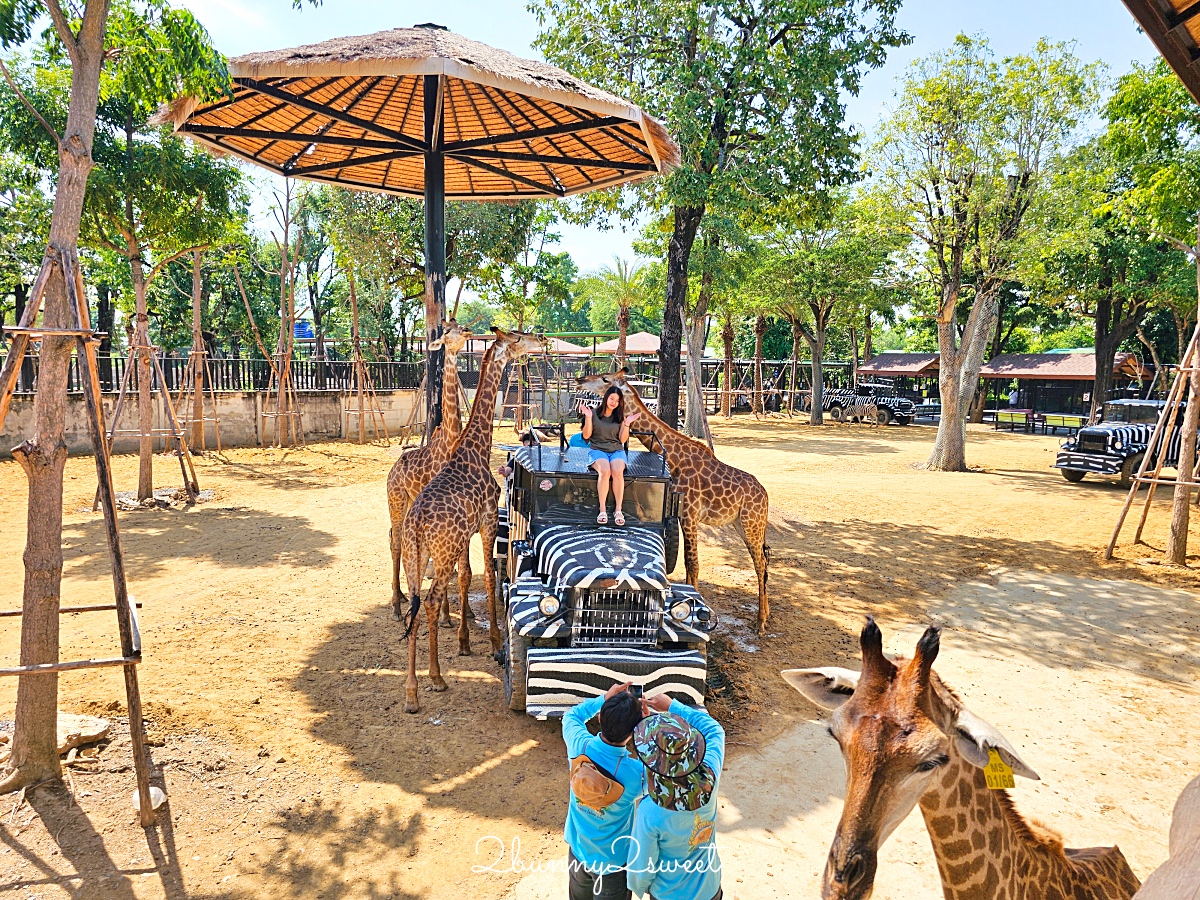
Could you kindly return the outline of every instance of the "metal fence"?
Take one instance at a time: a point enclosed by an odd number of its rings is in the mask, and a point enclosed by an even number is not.
[[[218,392],[266,391],[270,382],[271,368],[268,361],[260,359],[210,358],[205,387]],[[352,386],[351,362],[294,358],[291,362],[292,378],[297,391],[349,391]],[[401,390],[418,388],[424,371],[423,362],[366,362],[375,390]],[[128,361],[125,355],[100,355],[98,363],[102,391],[115,391],[119,389]],[[184,356],[160,356],[167,389],[177,393],[182,385],[188,358]],[[39,360],[38,355],[27,355],[19,372],[16,393],[31,394],[36,388]],[[72,356],[68,377],[68,393],[82,393],[82,382],[77,358]],[[136,386],[136,368],[130,379],[130,390]],[[7,354],[0,352],[0,365]]]

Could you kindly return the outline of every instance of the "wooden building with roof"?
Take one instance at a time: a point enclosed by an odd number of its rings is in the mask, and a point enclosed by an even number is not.
[[[1074,350],[1028,354],[1003,354],[984,364],[980,375],[988,384],[989,407],[1001,409],[1013,408],[1042,413],[1087,414],[1090,410],[1096,363],[1094,350]],[[1138,391],[1148,374],[1134,353],[1117,353],[1114,362],[1114,389]],[[1010,390],[1017,390],[1016,403],[1010,403]]]

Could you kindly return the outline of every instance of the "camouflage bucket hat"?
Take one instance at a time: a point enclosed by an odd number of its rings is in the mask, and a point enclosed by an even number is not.
[[[648,792],[655,803],[666,810],[695,811],[708,803],[714,793],[716,780],[715,774],[709,766],[703,764],[706,747],[702,734],[680,718],[670,713],[661,713],[643,719],[635,729],[633,736],[633,744],[639,758],[648,770]]]

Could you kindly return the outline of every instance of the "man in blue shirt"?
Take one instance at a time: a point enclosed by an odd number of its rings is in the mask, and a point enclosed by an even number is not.
[[[662,694],[644,702],[649,715],[636,727],[632,743],[647,772],[647,797],[637,807],[629,850],[627,882],[633,894],[650,894],[652,900],[722,900],[720,863],[714,838],[718,788],[725,750],[725,731],[704,709],[693,709]]]
[[[625,866],[635,804],[645,791],[645,769],[628,747],[634,728],[644,715],[642,701],[629,692],[630,683],[612,686],[602,697],[594,697],[572,708],[563,716],[562,731],[572,769],[572,785],[564,835],[569,847],[569,900],[630,900],[631,895],[626,883]],[[599,713],[600,734],[591,735],[585,724]]]

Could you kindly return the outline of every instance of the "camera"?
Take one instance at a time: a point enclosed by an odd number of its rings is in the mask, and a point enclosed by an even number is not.
[[[640,701],[643,696],[643,689],[641,685],[637,684],[631,684],[628,691],[634,698]]]

